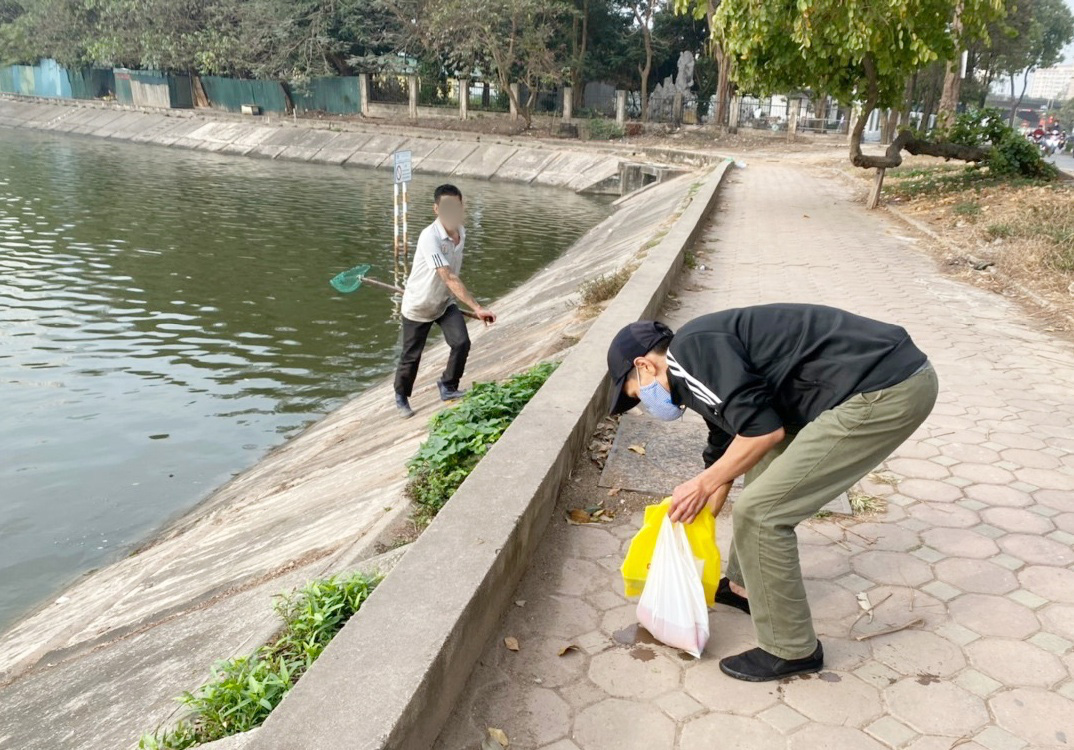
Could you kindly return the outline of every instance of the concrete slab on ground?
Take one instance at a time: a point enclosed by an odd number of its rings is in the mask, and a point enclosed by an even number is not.
[[[457,175],[487,178],[496,173],[518,149],[517,145],[483,144],[481,148],[474,151],[462,160],[452,172]]]
[[[532,181],[550,162],[554,161],[557,155],[556,151],[527,147],[518,147],[491,176],[505,179],[527,181]]]
[[[354,166],[375,167],[382,163],[408,139],[403,137],[391,135],[373,135],[363,143],[343,162],[344,166]]]
[[[422,161],[418,169],[441,174],[452,174],[462,162],[476,152],[488,148],[482,144],[471,142],[465,142],[441,141]]]
[[[341,165],[357,150],[371,138],[370,134],[343,132],[338,137],[323,147],[310,158],[310,162]]]
[[[301,161],[308,161],[323,148],[332,144],[340,135],[338,131],[322,130],[297,130],[300,137],[292,140],[276,158]]]

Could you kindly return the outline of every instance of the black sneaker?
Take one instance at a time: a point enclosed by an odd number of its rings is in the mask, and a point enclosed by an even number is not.
[[[439,389],[440,395],[442,401],[448,401],[460,399],[465,395],[465,391],[458,388],[450,388],[443,383],[438,381],[437,385]]]
[[[410,418],[414,416],[414,411],[410,406],[407,397],[397,393],[395,397],[395,403],[400,413],[403,418]]]
[[[718,586],[715,596],[715,602],[736,608],[750,615],[750,607],[748,598],[737,594],[732,591],[729,584],[729,579],[725,577],[720,580]]]
[[[790,660],[782,659],[767,652],[760,648],[755,648],[737,655],[721,659],[719,663],[721,671],[734,678],[747,681],[756,682],[775,680],[799,674],[819,672],[823,666],[823,651],[819,640],[812,656]]]

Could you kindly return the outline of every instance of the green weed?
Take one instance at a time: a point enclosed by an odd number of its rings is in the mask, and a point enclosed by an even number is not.
[[[430,420],[430,435],[407,465],[410,477],[407,487],[408,494],[420,507],[414,519],[420,524],[428,523],[442,507],[556,368],[559,363],[542,363],[499,383],[478,383],[471,388],[456,406],[440,412]]]
[[[957,204],[953,207],[954,214],[962,216],[968,216],[975,217],[981,213],[981,205],[975,201],[964,201]]]
[[[579,289],[582,305],[595,305],[615,297],[630,278],[632,271],[627,268],[622,268],[611,274],[605,274],[584,282],[580,285]],[[659,245],[659,239],[655,238],[649,242]]]
[[[138,746],[143,750],[181,750],[252,729],[261,724],[354,613],[358,611],[379,582],[379,578],[356,573],[311,582],[294,594],[278,596],[274,609],[284,622],[284,628],[277,638],[247,656],[218,661],[212,668],[212,679],[194,692],[186,692],[178,700],[189,712],[174,727],[142,736]]]

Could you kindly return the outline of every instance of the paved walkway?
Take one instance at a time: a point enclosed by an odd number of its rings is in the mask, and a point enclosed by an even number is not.
[[[617,567],[640,518],[621,518],[606,528],[567,526],[558,513],[545,541],[546,554],[530,568],[516,595],[527,602],[508,613],[438,744],[440,750],[477,748],[487,726],[504,729],[514,750],[717,750],[818,749],[1008,750],[1074,747],[1074,346],[1043,333],[1019,309],[1002,298],[945,278],[900,226],[849,201],[843,184],[790,164],[755,162],[731,177],[717,219],[702,240],[706,269],[686,279],[672,325],[721,307],[779,301],[827,303],[904,325],[933,360],[941,378],[941,396],[932,417],[885,465],[897,485],[867,483],[866,490],[887,498],[887,513],[846,531],[833,521],[813,521],[798,533],[809,595],[828,661],[820,677],[752,685],[727,678],[718,670],[718,658],[754,645],[750,619],[733,609],[717,608],[711,616],[712,637],[701,661],[686,660],[662,646],[620,645],[612,636],[634,622],[634,606],[622,597]],[[857,622],[854,635],[923,618],[922,627],[858,642],[849,632],[860,612],[855,596],[862,591],[878,603],[873,623]],[[501,639],[511,634],[522,643],[518,653],[506,650]],[[730,520],[725,518],[718,534],[725,552]],[[558,656],[561,646],[573,642],[581,650]]]

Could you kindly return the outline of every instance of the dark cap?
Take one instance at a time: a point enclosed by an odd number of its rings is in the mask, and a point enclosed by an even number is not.
[[[639,321],[623,327],[613,339],[608,351],[608,371],[612,383],[610,401],[611,405],[611,414],[619,414],[632,408],[639,403],[638,399],[627,396],[622,389],[629,374],[634,368],[634,360],[645,355],[663,342],[669,341],[674,335],[670,327],[655,321]]]

